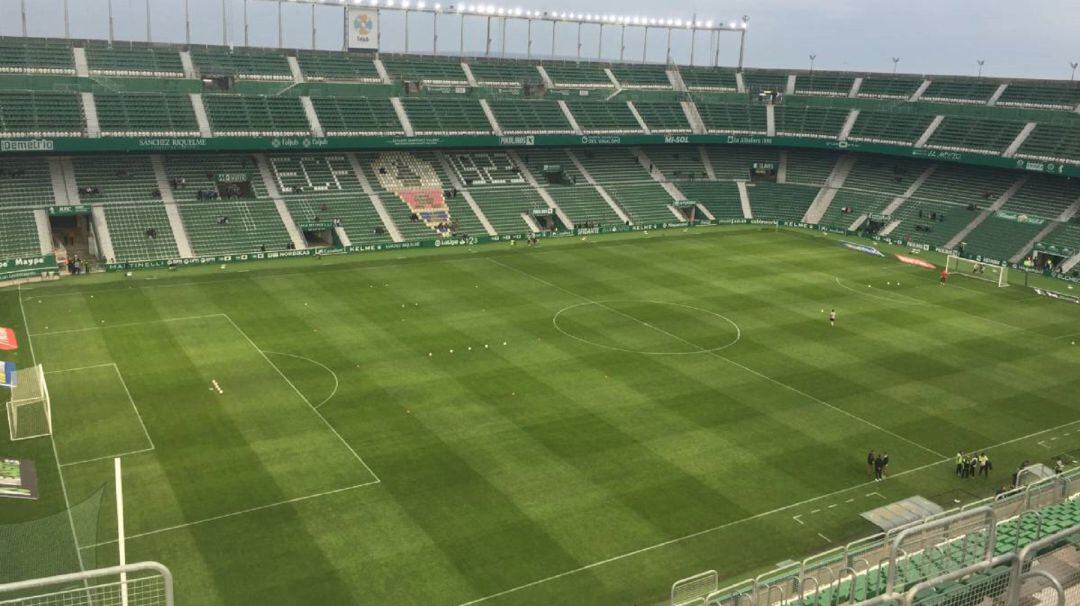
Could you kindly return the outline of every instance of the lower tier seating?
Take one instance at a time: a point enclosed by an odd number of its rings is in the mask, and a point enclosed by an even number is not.
[[[736,220],[744,218],[738,188],[734,182],[707,181],[679,182],[678,187],[688,199],[699,203],[709,210],[717,220]]]
[[[797,222],[802,221],[804,215],[816,196],[820,188],[803,185],[784,185],[766,181],[760,181],[748,185],[748,193],[754,218]]]
[[[164,205],[160,201],[130,204],[111,204],[104,207],[116,261],[132,261],[162,259],[176,259],[180,256]]]
[[[41,248],[37,233],[36,221],[32,210],[26,209],[5,209],[0,211],[0,261],[22,257],[35,257],[40,255]]]
[[[1046,225],[1014,221],[1010,219],[991,216],[965,237],[964,254],[968,256],[977,256],[1002,261],[1007,261],[1014,255],[1045,227]]]

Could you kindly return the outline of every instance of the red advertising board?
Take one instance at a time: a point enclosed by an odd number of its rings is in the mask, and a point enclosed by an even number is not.
[[[13,330],[9,328],[0,327],[0,350],[16,350],[18,347],[16,336]]]

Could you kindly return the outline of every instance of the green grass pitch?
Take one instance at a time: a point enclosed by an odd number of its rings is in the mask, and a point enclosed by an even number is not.
[[[183,604],[621,604],[662,602],[673,580],[713,568],[729,582],[874,532],[858,513],[917,493],[949,506],[992,494],[1023,459],[1039,460],[1080,448],[1080,351],[1068,336],[1080,332],[1080,308],[1038,297],[1022,285],[1004,289],[959,276],[941,288],[936,273],[846,249],[813,232],[731,227],[542,242],[539,247],[499,245],[194,269],[91,276],[0,291],[0,325],[16,327],[22,344],[16,363],[43,362],[53,399],[55,436],[3,445],[0,456],[36,460],[42,497],[36,502],[0,501],[0,524],[49,516],[104,490],[101,520],[75,531],[84,566],[116,562],[110,457],[123,454],[128,561],[158,560],[172,568]],[[988,449],[996,467],[992,478],[962,481],[953,476],[951,460],[957,450]],[[870,447],[891,453],[890,479],[869,482],[863,458]],[[826,313],[835,307],[839,322],[831,328]]]

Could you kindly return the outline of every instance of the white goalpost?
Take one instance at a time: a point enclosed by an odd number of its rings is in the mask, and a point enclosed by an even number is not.
[[[7,412],[10,437],[12,441],[52,435],[51,404],[42,365],[35,366],[15,371],[15,386],[11,388],[10,398],[7,404]]]
[[[948,255],[946,263],[946,268],[951,276],[960,276],[972,278],[994,283],[999,287],[1009,286],[1008,277],[1008,267],[996,264],[983,262],[964,258],[954,255]]]

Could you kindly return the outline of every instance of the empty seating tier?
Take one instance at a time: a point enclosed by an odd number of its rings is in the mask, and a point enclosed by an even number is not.
[[[1080,104],[1080,82],[1058,83],[1036,83],[1014,82],[1009,84],[1001,96],[996,100],[996,105],[1070,110]]]
[[[1000,154],[1009,146],[1023,128],[1025,123],[996,121],[958,116],[947,116],[927,141],[929,147],[968,152]]]
[[[707,180],[708,176],[698,147],[677,147],[653,146],[644,148],[644,152],[655,169],[660,171],[667,180],[680,182],[685,181]]]
[[[240,79],[271,80],[292,80],[293,76],[284,54],[274,50],[265,50],[246,48],[192,47],[191,52],[192,61],[202,77],[232,77]]]
[[[406,97],[402,101],[414,130],[418,134],[491,134],[491,127],[483,110],[478,101],[472,98]]]
[[[53,41],[23,38],[0,38],[0,73],[41,74],[75,74],[74,58],[70,44],[66,41]]]
[[[324,131],[329,135],[346,136],[375,135],[391,136],[404,134],[404,130],[391,102],[386,98],[340,97],[312,97],[311,101]]]
[[[802,221],[804,215],[818,193],[819,188],[801,185],[783,185],[767,181],[759,181],[748,186],[748,193],[754,218],[796,222]]]
[[[633,103],[641,117],[652,132],[669,133],[690,132],[691,128],[681,104],[677,102],[664,102],[638,101]]]
[[[964,255],[999,261],[1007,261],[1015,255],[1045,227],[1045,223],[1036,223],[1015,220],[997,215],[989,217],[964,238]]]
[[[674,222],[676,218],[669,208],[673,200],[666,190],[649,175],[648,171],[628,149],[616,148],[582,150],[574,152],[599,185],[603,187],[624,210],[634,224]]]
[[[774,91],[782,92],[786,91],[788,78],[787,73],[771,72],[750,72],[743,72],[744,85],[749,92]]]
[[[55,204],[51,182],[49,162],[43,158],[4,157],[0,165],[0,209],[19,207],[45,207]]]
[[[425,82],[441,84],[467,84],[467,79],[459,60],[434,57],[412,57],[400,55],[389,56],[383,55],[381,61],[392,79],[396,81]]]
[[[822,186],[831,173],[839,155],[832,152],[813,150],[804,150],[798,149],[788,151],[787,172],[787,182],[818,186]]]
[[[671,85],[667,75],[667,65],[650,65],[616,64],[611,67],[612,73],[624,88],[670,89]]]
[[[184,70],[178,50],[174,48],[158,47],[128,43],[116,43],[88,42],[85,48],[90,74],[168,78],[184,78]]]
[[[601,64],[586,62],[577,63],[573,62],[546,62],[543,66],[548,75],[556,86],[587,88],[614,88],[614,84],[606,74]]]
[[[1048,219],[1057,219],[1063,212],[1080,199],[1080,184],[1071,179],[1039,174],[1032,174],[1024,184],[1008,200],[1002,209],[1017,213],[1030,215]]]
[[[1029,135],[1017,152],[1018,157],[1037,159],[1051,162],[1080,163],[1080,125],[1075,126],[1039,124]]]
[[[814,106],[798,107],[779,105],[774,108],[776,133],[783,136],[805,136],[823,138],[837,138],[849,114],[849,110],[842,108],[834,108]]]
[[[376,68],[371,55],[359,53],[349,53],[307,50],[298,50],[297,55],[297,61],[306,78],[313,81],[332,80],[371,82],[381,82],[381,78]]]
[[[572,127],[557,102],[546,100],[540,100],[505,98],[494,98],[487,101],[502,129],[507,133],[535,133],[544,134],[572,132]]]
[[[97,93],[95,99],[100,128],[103,134],[118,136],[148,136],[152,135],[175,136],[198,136],[199,129],[194,111],[189,96],[182,94],[144,93]]]
[[[765,134],[767,129],[766,111],[764,106],[760,105],[738,104],[708,104],[698,103],[697,108],[707,131],[711,133],[736,134]]]
[[[215,134],[225,136],[293,136],[310,134],[310,125],[298,97],[272,97],[249,95],[227,95],[215,94],[203,96],[210,125]]]
[[[567,103],[579,126],[586,132],[605,133],[642,132],[640,125],[625,102],[580,101]]]
[[[82,104],[78,95],[74,93],[31,91],[0,91],[0,137],[17,137],[82,136],[85,130]]]
[[[986,103],[998,88],[999,83],[982,79],[948,80],[938,80],[934,79],[923,94],[920,100],[956,103]]]
[[[541,79],[540,75],[534,64],[520,61],[502,61],[473,59],[468,62],[474,77],[480,85],[519,86],[528,83],[539,83]]]
[[[681,76],[688,89],[693,90],[720,91],[737,91],[736,71],[723,68],[687,67],[679,69]]]
[[[802,95],[829,96],[840,96],[845,97],[849,95],[855,79],[853,74],[818,73],[798,74],[796,81],[795,93]]]
[[[566,151],[555,149],[532,149],[518,152],[522,160],[529,168],[536,179],[556,201],[559,206],[577,226],[615,224],[622,223],[618,216],[600,194],[595,187],[589,184],[573,163]],[[557,166],[560,172],[553,172]],[[551,171],[546,173],[545,168]]]
[[[858,97],[895,98],[909,98],[915,93],[923,82],[921,78],[889,76],[885,75],[869,75],[864,78],[858,93]]]
[[[26,209],[0,209],[0,260],[8,260],[23,257],[35,257],[41,255],[41,247],[38,237],[34,211]]]
[[[1074,254],[1080,252],[1080,223],[1074,222],[1070,222],[1059,226],[1044,239],[1042,243],[1067,250]]]
[[[706,181],[699,180],[691,182],[679,182],[678,187],[689,200],[699,203],[709,210],[718,221],[744,219],[738,187],[734,182]]]
[[[779,167],[780,154],[779,150],[762,147],[734,146],[708,146],[706,154],[718,180],[750,180],[751,172],[755,164],[764,165],[771,165],[775,168]]]
[[[855,122],[849,135],[849,139],[856,141],[863,141],[903,145],[913,145],[920,137],[934,120],[934,116],[929,114],[902,113],[896,112],[861,110]]]
[[[437,234],[419,215],[423,207],[448,211],[445,201],[448,184],[443,181],[433,162],[418,155],[405,152],[385,152],[379,153],[357,154],[367,179],[405,240],[431,239]],[[413,200],[419,206],[414,211],[407,200]],[[450,221],[458,220],[451,214]]]
[[[444,203],[449,208],[455,231],[459,235],[474,235],[486,233],[484,227],[467,201],[457,192],[450,191],[450,195],[445,196]],[[416,152],[411,154],[431,166],[436,176],[445,187],[449,187],[451,182],[435,152]]]

